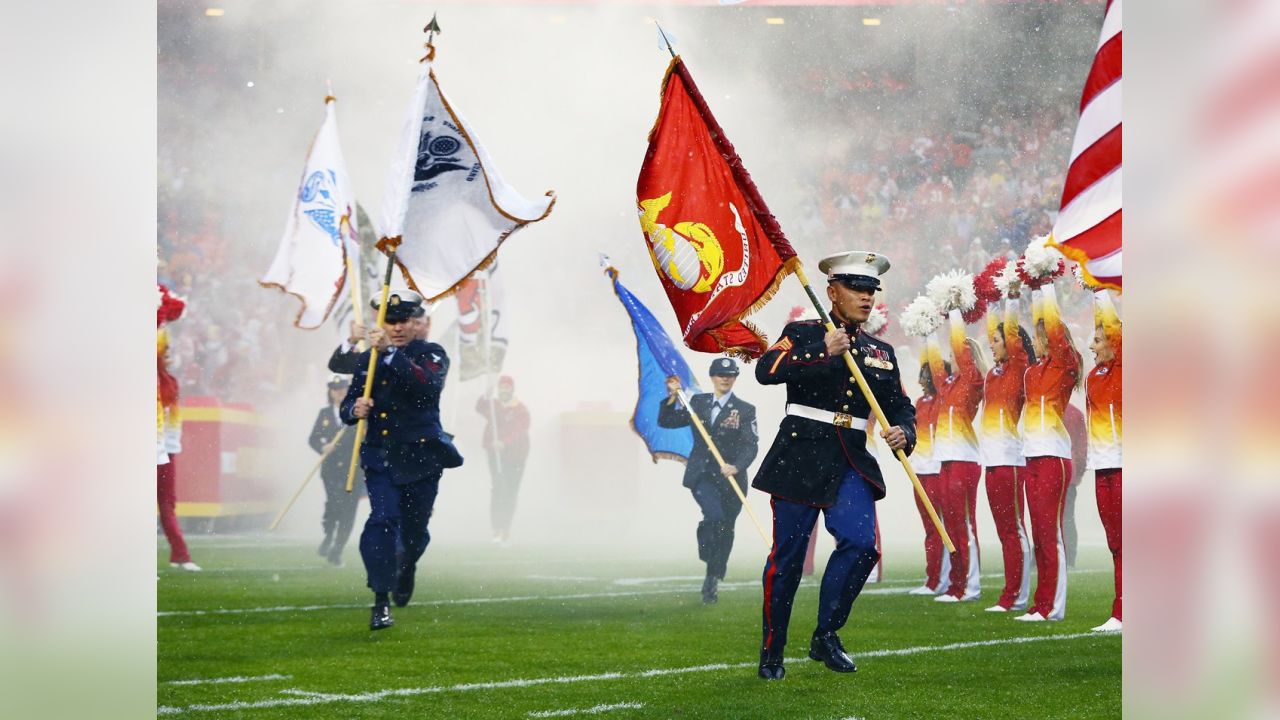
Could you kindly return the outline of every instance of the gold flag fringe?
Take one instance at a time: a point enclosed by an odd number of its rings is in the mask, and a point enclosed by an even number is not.
[[[1085,282],[1095,288],[1109,289],[1122,295],[1122,287],[1113,283],[1101,281],[1090,273],[1086,264],[1093,259],[1080,249],[1063,245],[1052,238],[1045,244],[1056,249],[1069,259],[1077,263],[1080,269],[1081,275]]]

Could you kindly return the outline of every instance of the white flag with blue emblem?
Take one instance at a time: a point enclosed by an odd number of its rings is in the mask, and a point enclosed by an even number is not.
[[[429,62],[424,60],[391,168],[383,205],[383,239],[378,245],[397,244],[396,258],[411,286],[431,301],[454,292],[470,275],[493,260],[501,243],[519,228],[547,217],[556,199],[553,191],[529,201],[505,183],[477,136],[440,89]]]
[[[315,329],[324,322],[345,288],[345,259],[348,253],[358,259],[356,201],[346,169],[339,140],[332,96],[326,98],[325,118],[310,147],[300,185],[288,217],[286,229],[272,264],[259,283],[265,287],[274,287],[298,298],[303,303],[294,325],[306,329]]]

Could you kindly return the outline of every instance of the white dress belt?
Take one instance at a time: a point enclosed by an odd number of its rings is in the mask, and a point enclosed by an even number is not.
[[[848,414],[819,409],[789,402],[786,406],[786,414],[800,417],[850,429],[865,431],[868,423],[867,418],[856,417]]]

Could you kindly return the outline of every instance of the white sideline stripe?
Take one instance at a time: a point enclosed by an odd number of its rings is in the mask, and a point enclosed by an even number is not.
[[[603,704],[584,709],[572,709],[548,711],[536,711],[530,712],[526,715],[531,718],[539,718],[562,717],[583,714],[597,714],[619,709],[639,709],[644,707],[644,703],[626,702],[621,703],[609,704]]]
[[[558,595],[537,595],[472,598],[415,602],[414,605],[427,606],[466,605],[512,602],[584,599],[657,595],[681,592],[692,592],[694,588],[686,588],[640,591],[595,593],[582,593]],[[355,604],[342,604],[241,608],[223,608],[207,610],[163,611],[157,613],[158,617],[192,616],[302,611],[361,608],[370,607],[370,602]]]
[[[243,683],[259,681],[280,680],[291,679],[292,675],[274,674],[269,674],[260,676],[239,676],[212,678],[200,678],[169,681],[164,684],[179,686],[190,686],[208,684]]]
[[[377,702],[390,697],[407,697],[448,692],[532,687],[551,684],[564,684],[634,678],[645,678],[721,670],[735,670],[757,666],[756,661],[733,663],[718,663],[679,668],[661,668],[635,672],[610,672],[591,675],[565,676],[459,684],[455,685],[389,689],[355,694],[332,694],[290,689],[281,692],[296,697],[214,704],[195,704],[184,707],[160,706],[156,714],[175,714],[191,712],[214,712],[296,706],[306,706],[340,702]],[[1086,638],[1099,639],[1120,638],[1119,634],[1084,632],[1081,633],[1029,636],[871,651],[853,654],[855,658],[903,656],[982,647],[1080,639]],[[789,658],[787,662],[802,663],[808,660],[806,656]]]
[[[670,581],[700,581],[704,579],[703,576],[661,576],[659,577],[621,578],[613,580],[613,584],[627,586],[656,583],[660,583]]]
[[[414,606],[437,606],[487,604],[493,603],[647,596],[691,592],[698,590],[694,585],[650,590],[639,590],[623,592],[583,593],[556,595],[536,595],[438,600],[415,602]],[[314,605],[235,608],[222,608],[207,610],[181,610],[157,612],[157,617],[179,617],[313,611],[340,609],[369,608],[370,602],[350,604],[318,604]],[[905,594],[916,584],[905,583],[898,587],[866,587],[860,595],[886,595]],[[759,587],[759,582],[754,580],[719,584],[722,590]],[[1108,569],[1091,569],[1087,570],[1071,570],[1069,574],[1092,574],[1112,571]],[[1004,574],[994,573],[981,576],[988,578],[1002,578]],[[807,584],[801,587],[812,587]]]

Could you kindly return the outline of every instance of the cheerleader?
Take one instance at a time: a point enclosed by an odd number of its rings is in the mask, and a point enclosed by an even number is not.
[[[1036,361],[1028,367],[1024,379],[1025,404],[1023,414],[1024,439],[1023,454],[1026,459],[1026,499],[1030,515],[1037,574],[1037,584],[1032,604],[1027,613],[1015,619],[1022,621],[1062,620],[1065,615],[1067,578],[1062,523],[1065,495],[1072,477],[1071,440],[1062,419],[1071,395],[1081,382],[1081,358],[1062,319],[1052,283],[1032,292],[1032,305]]]
[[[158,420],[157,451],[157,498],[161,525],[170,547],[170,566],[184,570],[197,572],[202,569],[191,560],[176,514],[176,456],[181,450],[181,424],[178,412],[179,389],[177,380],[167,369],[168,332],[165,324],[179,318],[185,309],[185,302],[171,294],[164,285],[157,285],[160,297],[157,312],[157,374]]]
[[[1098,509],[1114,564],[1115,595],[1110,618],[1103,624],[1092,629],[1096,632],[1120,632],[1122,628],[1121,514],[1122,434],[1121,323],[1108,292],[1102,289],[1095,294],[1095,328],[1091,347],[1097,363],[1086,380],[1086,404],[1088,427],[1088,468],[1095,471],[1096,492]]]
[[[944,526],[956,549],[951,555],[950,588],[934,600],[940,602],[972,601],[979,597],[980,550],[976,530],[976,501],[981,472],[979,448],[973,424],[983,393],[985,362],[975,342],[965,334],[965,326],[959,309],[952,309],[948,314],[950,322],[950,342],[954,359],[953,369],[945,374],[942,364],[930,352],[930,369],[938,391],[934,443],[934,459],[941,463],[940,480]]]
[[[1035,357],[1031,352],[1031,339],[1017,321],[1017,291],[1013,290],[1006,301],[1002,321],[995,309],[988,313],[988,337],[995,364],[986,376],[979,432],[980,448],[985,471],[986,492],[995,527],[1001,543],[1004,565],[1004,588],[996,604],[986,609],[991,613],[1025,609],[1028,601],[1031,553],[1024,520],[1025,492],[1025,463],[1018,426],[1025,400],[1023,382],[1026,370]]]
[[[926,494],[936,506],[940,506],[939,472],[941,465],[933,456],[933,437],[935,432],[937,391],[933,383],[928,354],[937,351],[937,343],[931,343],[922,355],[918,381],[923,393],[915,403],[916,413],[917,443],[911,457],[912,465]],[[924,547],[926,563],[926,577],[923,585],[910,591],[909,595],[935,595],[945,592],[948,588],[949,559],[943,551],[941,537],[918,495],[913,496],[924,527]],[[944,366],[949,375],[950,367]]]

